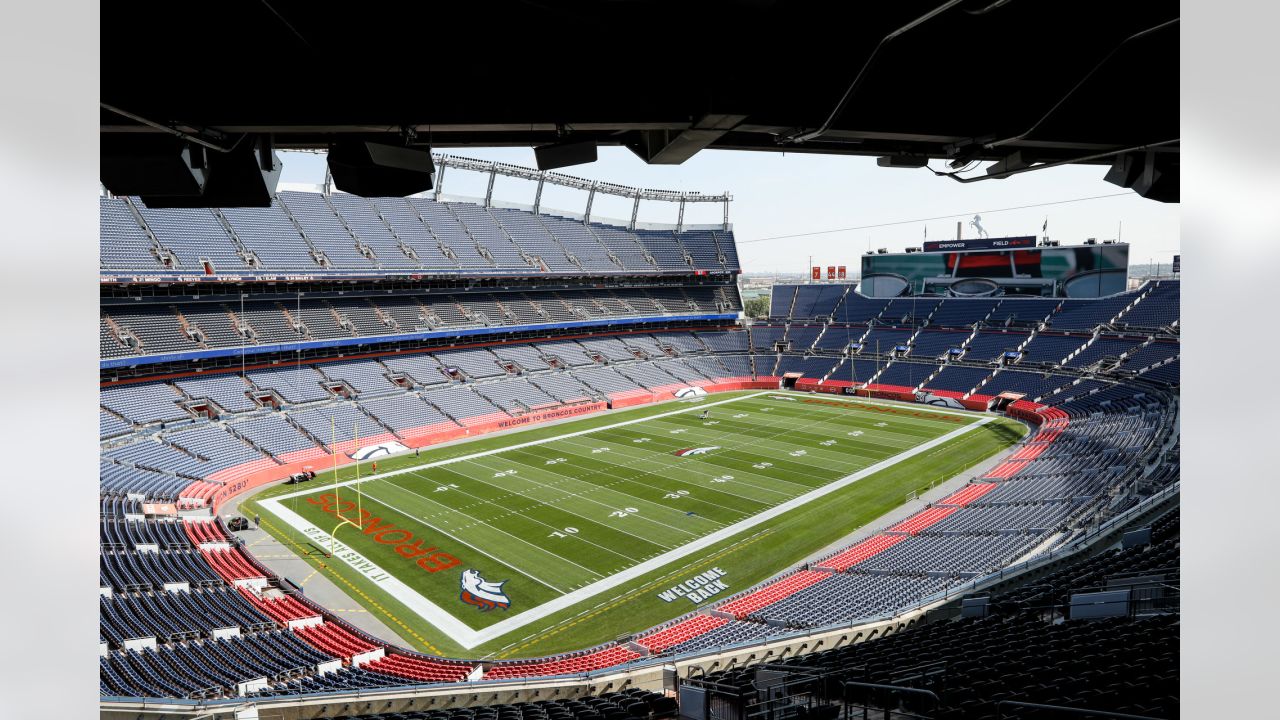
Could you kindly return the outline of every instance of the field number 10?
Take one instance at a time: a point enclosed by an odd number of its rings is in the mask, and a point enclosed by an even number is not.
[[[576,534],[579,532],[577,528],[571,527],[566,527],[561,531],[555,531],[550,534],[549,537],[564,538],[570,535]]]

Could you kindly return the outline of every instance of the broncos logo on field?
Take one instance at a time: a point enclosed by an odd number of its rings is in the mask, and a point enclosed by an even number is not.
[[[464,603],[475,606],[482,611],[486,612],[495,608],[508,609],[510,605],[510,600],[503,590],[503,586],[509,581],[495,582],[490,582],[483,579],[479,572],[473,569],[469,569],[462,572],[460,581],[461,587],[460,599]]]
[[[721,448],[718,446],[709,446],[711,447],[687,448],[673,452],[677,456],[684,456],[705,454]]]
[[[936,406],[963,410],[968,409],[954,398],[938,396],[927,392],[916,393],[916,400],[921,403]]]
[[[361,461],[373,459],[384,455],[388,456],[409,451],[408,447],[398,442],[392,441],[379,444],[363,447],[348,454],[352,458]]]

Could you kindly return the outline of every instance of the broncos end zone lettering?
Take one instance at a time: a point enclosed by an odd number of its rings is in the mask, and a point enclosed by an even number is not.
[[[357,503],[350,501],[339,502],[337,496],[332,493],[325,493],[317,498],[306,498],[307,503],[318,506],[320,510],[339,518],[350,520],[367,536],[379,544],[394,545],[396,554],[407,559],[415,559],[418,566],[429,573],[433,573],[460,565],[461,560],[433,546],[424,548],[422,539],[415,540],[414,535],[410,531],[398,528],[393,524],[377,517],[371,517],[367,510],[360,509],[358,518],[348,518],[338,513],[357,511]]]

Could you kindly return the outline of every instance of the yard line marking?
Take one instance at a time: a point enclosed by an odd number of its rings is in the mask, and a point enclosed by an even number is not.
[[[846,487],[868,476],[942,445],[997,419],[994,415],[984,417],[890,457],[856,472],[765,510],[593,583],[557,597],[477,631],[464,624],[447,611],[432,603],[393,575],[381,584],[403,604],[466,649],[473,648],[661,568],[675,561],[730,538],[744,531]],[[315,527],[280,504],[281,496],[261,501],[279,517],[300,530]],[[386,475],[403,474],[407,471],[397,471]],[[700,406],[695,407],[675,412],[688,412]],[[588,432],[569,434],[576,437]],[[483,455],[497,454],[487,450]],[[322,530],[318,536],[327,539]],[[522,444],[527,447],[539,443]]]
[[[729,449],[735,452],[746,452],[761,456],[770,461],[777,459],[774,455],[760,453],[757,446],[764,444],[775,452],[785,454],[799,448],[812,449],[807,446],[778,439],[790,431],[784,431],[770,436],[750,438],[751,443],[744,445],[720,439],[708,440],[708,442],[724,442]],[[838,470],[853,471],[873,462],[883,459],[886,455],[876,456],[865,456],[854,453],[837,453],[834,458],[829,458],[825,455],[817,456],[828,460],[825,464],[817,465],[790,458],[786,462],[820,471]],[[663,470],[693,463],[724,469],[707,458],[686,455],[681,463],[662,463]],[[753,472],[745,468],[737,471],[764,478],[772,482],[783,482],[794,484],[789,481]],[[705,437],[733,437],[733,433],[729,431],[721,435],[706,434]],[[867,462],[848,461],[851,455]],[[682,443],[674,443],[672,447],[680,447]],[[799,485],[808,488],[812,486]]]
[[[672,509],[653,501],[643,499],[620,490],[598,486],[593,486],[599,490],[609,489],[632,499],[628,501],[623,501],[625,507],[633,503],[650,505],[662,511],[667,511]],[[644,519],[672,530],[696,537],[698,533],[671,526],[652,518],[636,513],[634,517]],[[586,497],[582,494],[569,493],[583,499],[614,511],[619,509],[618,507]],[[639,482],[639,479],[628,479],[606,472],[597,472],[597,474],[607,477],[612,477],[622,482]],[[525,480],[553,490],[560,489],[529,479],[526,475]],[[580,480],[566,476],[562,476],[572,481],[592,485],[589,481]],[[723,524],[704,517],[702,519],[712,523],[718,527],[723,527]],[[588,458],[569,451],[563,451],[567,454],[579,457]],[[525,465],[530,468],[539,469],[534,466]],[[518,461],[512,461],[521,464],[525,464]],[[654,544],[662,544],[650,541]]]
[[[442,507],[448,511],[462,515],[478,523],[486,526],[517,541],[565,562],[576,566],[593,575],[604,577],[601,573],[593,571],[503,530],[458,509],[452,508],[429,497],[425,496],[397,483],[388,483],[392,486]],[[451,533],[438,528],[433,528],[449,537],[470,547],[503,564],[507,565],[546,586],[558,592],[564,592],[564,590],[541,579],[521,568],[517,567],[507,560],[500,559],[460,539],[456,532]],[[425,520],[420,520],[412,513],[403,510],[387,502],[384,498],[366,493],[369,497],[406,516],[429,525]]]
[[[896,401],[890,402],[858,397],[856,398],[847,396],[831,394],[822,394],[821,399],[830,400],[852,405],[864,405],[881,406],[902,409],[920,404],[904,401]],[[934,414],[967,417],[973,417],[978,411],[960,411],[928,406],[927,412]],[[926,422],[943,422],[924,418],[916,418],[908,416],[898,416],[904,419]],[[785,391],[767,391],[760,393],[752,395],[783,395]]]
[[[506,513],[519,515],[530,521],[551,529],[557,531],[563,529],[558,527],[537,519],[526,514],[530,511],[542,506],[548,506],[555,507],[517,491],[506,489],[488,482],[481,478],[472,478],[469,476],[464,476],[469,479],[489,486],[502,491],[508,491],[508,496],[513,494],[539,503],[539,505],[532,508],[528,508],[524,510],[517,510],[502,505],[498,503],[470,493],[460,488],[454,489],[459,493],[475,499],[498,508]],[[574,535],[575,538],[606,551],[614,555],[630,560],[630,557],[581,537],[580,535]],[[563,508],[559,509],[583,520],[595,523],[591,519],[579,514]],[[601,577],[605,576],[600,573],[578,565],[578,566],[594,575]],[[545,552],[565,560],[572,564],[576,564],[551,551],[543,549]],[[406,488],[405,489],[420,497],[425,497],[413,491]],[[487,522],[476,518],[480,522],[487,525],[493,526]],[[399,487],[405,487],[396,483],[391,483]],[[650,543],[663,547],[659,543]],[[632,536],[641,539],[637,536]]]
[[[433,462],[365,477],[358,481],[367,482],[460,462],[502,453],[507,451],[546,444],[557,440],[591,434],[597,432],[630,425],[679,414],[698,411],[707,408],[745,400],[777,391],[763,391],[710,403],[696,403],[681,409],[657,414],[551,437],[440,460]],[[301,490],[291,493],[274,496],[274,499],[285,499],[323,490],[355,484],[358,480],[352,479],[315,488]]]
[[[684,463],[658,463],[655,457],[630,454],[640,452],[646,452],[644,449],[624,443],[619,443],[620,447],[617,452],[613,453],[614,457],[621,456],[634,462],[626,462],[608,461],[613,465],[630,469],[638,469],[635,463],[655,468],[656,472],[645,471],[650,475],[660,475],[664,471],[678,468],[681,464],[702,463],[710,466],[709,471],[715,473],[740,473],[762,478],[771,482],[790,485],[807,490],[813,487],[778,478],[767,476],[744,469],[739,469],[712,464],[698,456],[687,456],[683,458]],[[741,484],[771,493],[784,495],[789,497],[793,494],[782,490],[754,485],[742,481]],[[704,488],[713,491],[744,498],[766,505],[767,501],[745,496],[738,495],[728,490],[717,488]],[[742,448],[726,448],[735,453]],[[732,482],[740,482],[736,478]],[[679,447],[678,443],[673,447]],[[664,450],[661,454],[666,454]]]
[[[752,443],[766,441],[773,441],[778,445],[784,444],[779,438],[794,432],[800,432],[801,428],[791,425],[780,425],[766,421],[754,423],[780,431],[760,438],[752,438],[748,446]],[[731,429],[716,431],[700,431],[703,436],[719,438],[733,437],[737,434]],[[813,425],[832,425],[843,430],[848,426],[840,422],[842,416],[833,416],[828,419],[816,421]],[[838,456],[845,457],[853,456],[863,460],[877,461],[885,456],[867,456],[856,453],[837,452]],[[796,461],[788,461],[818,469],[829,469],[829,465],[823,466],[817,466]],[[793,447],[806,447],[798,442],[786,441],[785,444]],[[904,446],[899,447],[905,448],[927,438],[917,438]],[[858,463],[848,463],[854,467],[863,467]],[[664,467],[676,467],[676,464],[669,464]],[[705,462],[699,458],[694,458],[699,462]],[[883,443],[885,444],[896,445],[896,443]],[[783,415],[793,419],[795,417]]]
[[[706,465],[710,471],[722,474],[729,472],[749,474],[769,481],[787,484],[806,489],[813,489],[806,485],[755,473],[750,470],[729,468],[712,463],[698,456],[686,456],[681,459],[685,462],[677,463],[656,462],[656,458],[647,458],[628,454],[623,451],[637,452],[641,449],[633,447],[622,447],[617,454],[642,464],[654,467],[659,472],[649,474],[654,475],[659,474],[663,471],[674,469],[692,464]],[[631,469],[637,469],[634,465],[624,462],[608,461],[612,464]],[[769,488],[761,488],[770,492],[791,495],[782,491]],[[736,447],[728,447],[729,452],[734,452],[744,449]],[[746,498],[763,504],[767,501]],[[570,451],[566,452],[582,457]],[[726,491],[719,490],[728,494],[733,494]],[[710,442],[725,442],[719,440]],[[678,443],[674,447],[681,447]]]
[[[752,443],[765,443],[777,446],[789,446],[790,449],[781,451],[786,452],[798,448],[811,449],[806,446],[794,441],[778,439],[788,434],[802,430],[794,426],[784,426],[780,432],[758,438],[751,438]],[[788,460],[791,462],[818,470],[830,470],[832,465],[849,465],[850,469],[864,467],[863,463],[847,462],[833,460],[823,465],[816,465],[796,460]],[[876,462],[885,456],[867,456],[856,453],[837,452],[837,457],[844,458],[851,456],[870,462]],[[838,417],[833,419],[816,421],[810,424],[816,426],[838,424]],[[735,435],[731,429],[719,432],[716,437],[731,437]],[[770,428],[779,428],[780,426],[770,422],[757,423]],[[700,458],[690,458],[696,462],[709,462]],[[916,445],[922,438],[907,445]]]
[[[578,492],[562,489],[553,484],[544,483],[531,479],[527,474],[519,477],[520,479],[546,489],[563,493],[568,497],[573,497],[597,504],[612,510],[617,510],[616,506],[601,502],[588,497],[587,493],[604,490],[609,490],[634,498],[626,493],[612,489],[612,485],[595,485],[589,482],[539,467],[535,465],[510,458],[510,462],[520,465],[534,471],[552,474],[571,482],[586,484],[590,487],[582,492]],[[598,526],[614,530],[667,550],[673,547],[644,536],[631,533],[619,528],[608,525],[566,508],[558,508],[564,511]],[[523,493],[515,493],[527,497]]]
[[[864,467],[869,463],[884,459],[885,455],[867,456],[856,453],[837,451],[823,451],[815,448],[815,458],[822,458],[826,460],[824,465],[816,465],[790,458],[787,462],[823,471],[835,470],[855,471]],[[803,429],[789,423],[782,426],[768,421],[759,424],[780,431],[761,438],[752,438],[753,443],[763,442],[782,453],[787,453],[798,447],[807,447],[798,441],[777,439]],[[782,482],[809,490],[813,487],[775,478],[745,469],[737,469],[732,471],[763,478],[771,482]],[[837,427],[843,430],[849,425],[841,420],[848,416],[832,415],[827,419],[818,421],[812,425]],[[717,472],[722,472],[725,468],[707,459],[692,457],[685,460],[712,468]],[[734,436],[732,429],[714,432],[700,431],[701,436],[719,438]],[[789,493],[759,487],[750,483],[742,482],[745,486],[761,489],[790,497]],[[633,469],[631,464],[609,460],[605,463]],[[662,470],[678,467],[679,463],[661,463]],[[588,446],[580,440],[565,441],[576,446]],[[747,498],[754,502],[768,506],[768,501],[752,498]],[[784,413],[778,417],[785,417],[794,422],[796,416]],[[892,434],[882,431],[872,431],[876,435]],[[899,436],[918,437],[902,433],[891,433]],[[711,440],[711,442],[725,442],[730,445],[738,445],[722,440]],[[575,456],[585,458],[582,454],[566,452]],[[866,462],[850,461],[850,456]],[[622,447],[638,450],[620,442]],[[708,488],[714,491],[726,492],[717,488]],[[916,444],[918,438],[907,446]],[[897,443],[888,442],[887,444],[897,446]],[[665,421],[661,424],[676,424]],[[732,449],[742,450],[741,446]]]
[[[452,638],[465,638],[475,634],[473,630],[444,609],[427,599],[396,576],[388,573],[376,564],[362,558],[359,562],[347,559],[346,544],[339,542],[345,550],[334,554],[334,558],[353,566],[362,561],[368,565],[374,573],[387,575],[378,584],[394,598],[422,619]],[[334,540],[330,535],[284,506],[275,497],[261,501],[260,505],[270,511],[284,522],[300,531],[314,543],[328,544]],[[351,584],[334,571],[334,575]],[[352,589],[360,592],[353,584]]]
[[[813,487],[778,478],[774,478],[747,470],[743,469],[730,468],[709,463],[695,456],[689,456],[688,460],[712,465],[712,472],[722,475],[729,473],[744,474],[762,478],[771,482],[790,485],[807,490]],[[676,465],[653,463],[651,458],[627,454],[622,451],[640,452],[640,448],[630,447],[622,447],[616,455],[620,455],[644,464],[655,465],[660,465],[659,470],[675,469]],[[770,493],[791,497],[793,494],[786,491],[757,485],[740,480],[735,476],[734,480],[726,481]],[[744,496],[738,495],[726,489],[696,485],[701,490],[707,490],[745,498],[766,505],[767,501]],[[623,463],[613,463],[619,466],[635,469],[631,464]]]
[[[909,447],[936,434],[936,428],[922,426],[922,430],[927,431],[925,435],[899,432],[886,428],[866,430],[881,438],[880,444],[903,448]],[[809,426],[829,426],[845,432],[852,425],[862,430],[864,421],[882,416],[855,408],[860,414],[854,417],[847,415],[829,415],[827,419],[814,422]],[[809,420],[811,416],[784,412],[772,414],[772,417],[786,418],[790,420],[802,419]],[[762,425],[769,427],[779,427],[775,423],[757,420],[751,424],[755,426]],[[807,431],[808,428],[792,427],[791,431]],[[903,422],[914,423],[914,418],[906,418]],[[909,438],[905,443],[899,442],[897,438]],[[948,426],[954,427],[954,424],[947,422]],[[937,423],[941,421],[931,421]]]

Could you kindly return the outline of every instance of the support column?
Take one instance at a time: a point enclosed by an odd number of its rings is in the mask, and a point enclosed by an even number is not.
[[[635,199],[629,229],[634,232],[637,223],[638,211],[640,204],[640,195],[638,190]]]
[[[540,171],[533,207],[533,214],[537,216],[540,212],[540,203],[544,185],[546,173],[546,171]]]
[[[584,215],[584,223],[590,223],[594,197],[598,185],[598,181],[593,181],[588,193],[587,203]]]
[[[681,197],[679,202],[678,217],[676,230],[676,234],[682,233],[683,228],[683,218],[685,210],[686,202],[684,194],[682,192]]]
[[[730,226],[729,215],[729,194],[727,190],[724,194],[724,199],[723,203],[724,207],[724,211],[723,230],[727,232]]]
[[[493,190],[496,178],[497,170],[496,163],[493,163],[490,168],[489,173],[489,179],[484,203],[484,207],[488,208],[492,207],[492,200]]]
[[[438,202],[441,197],[444,177],[448,162],[447,158],[441,157],[437,164],[438,170],[434,182],[434,192],[433,199]]]

